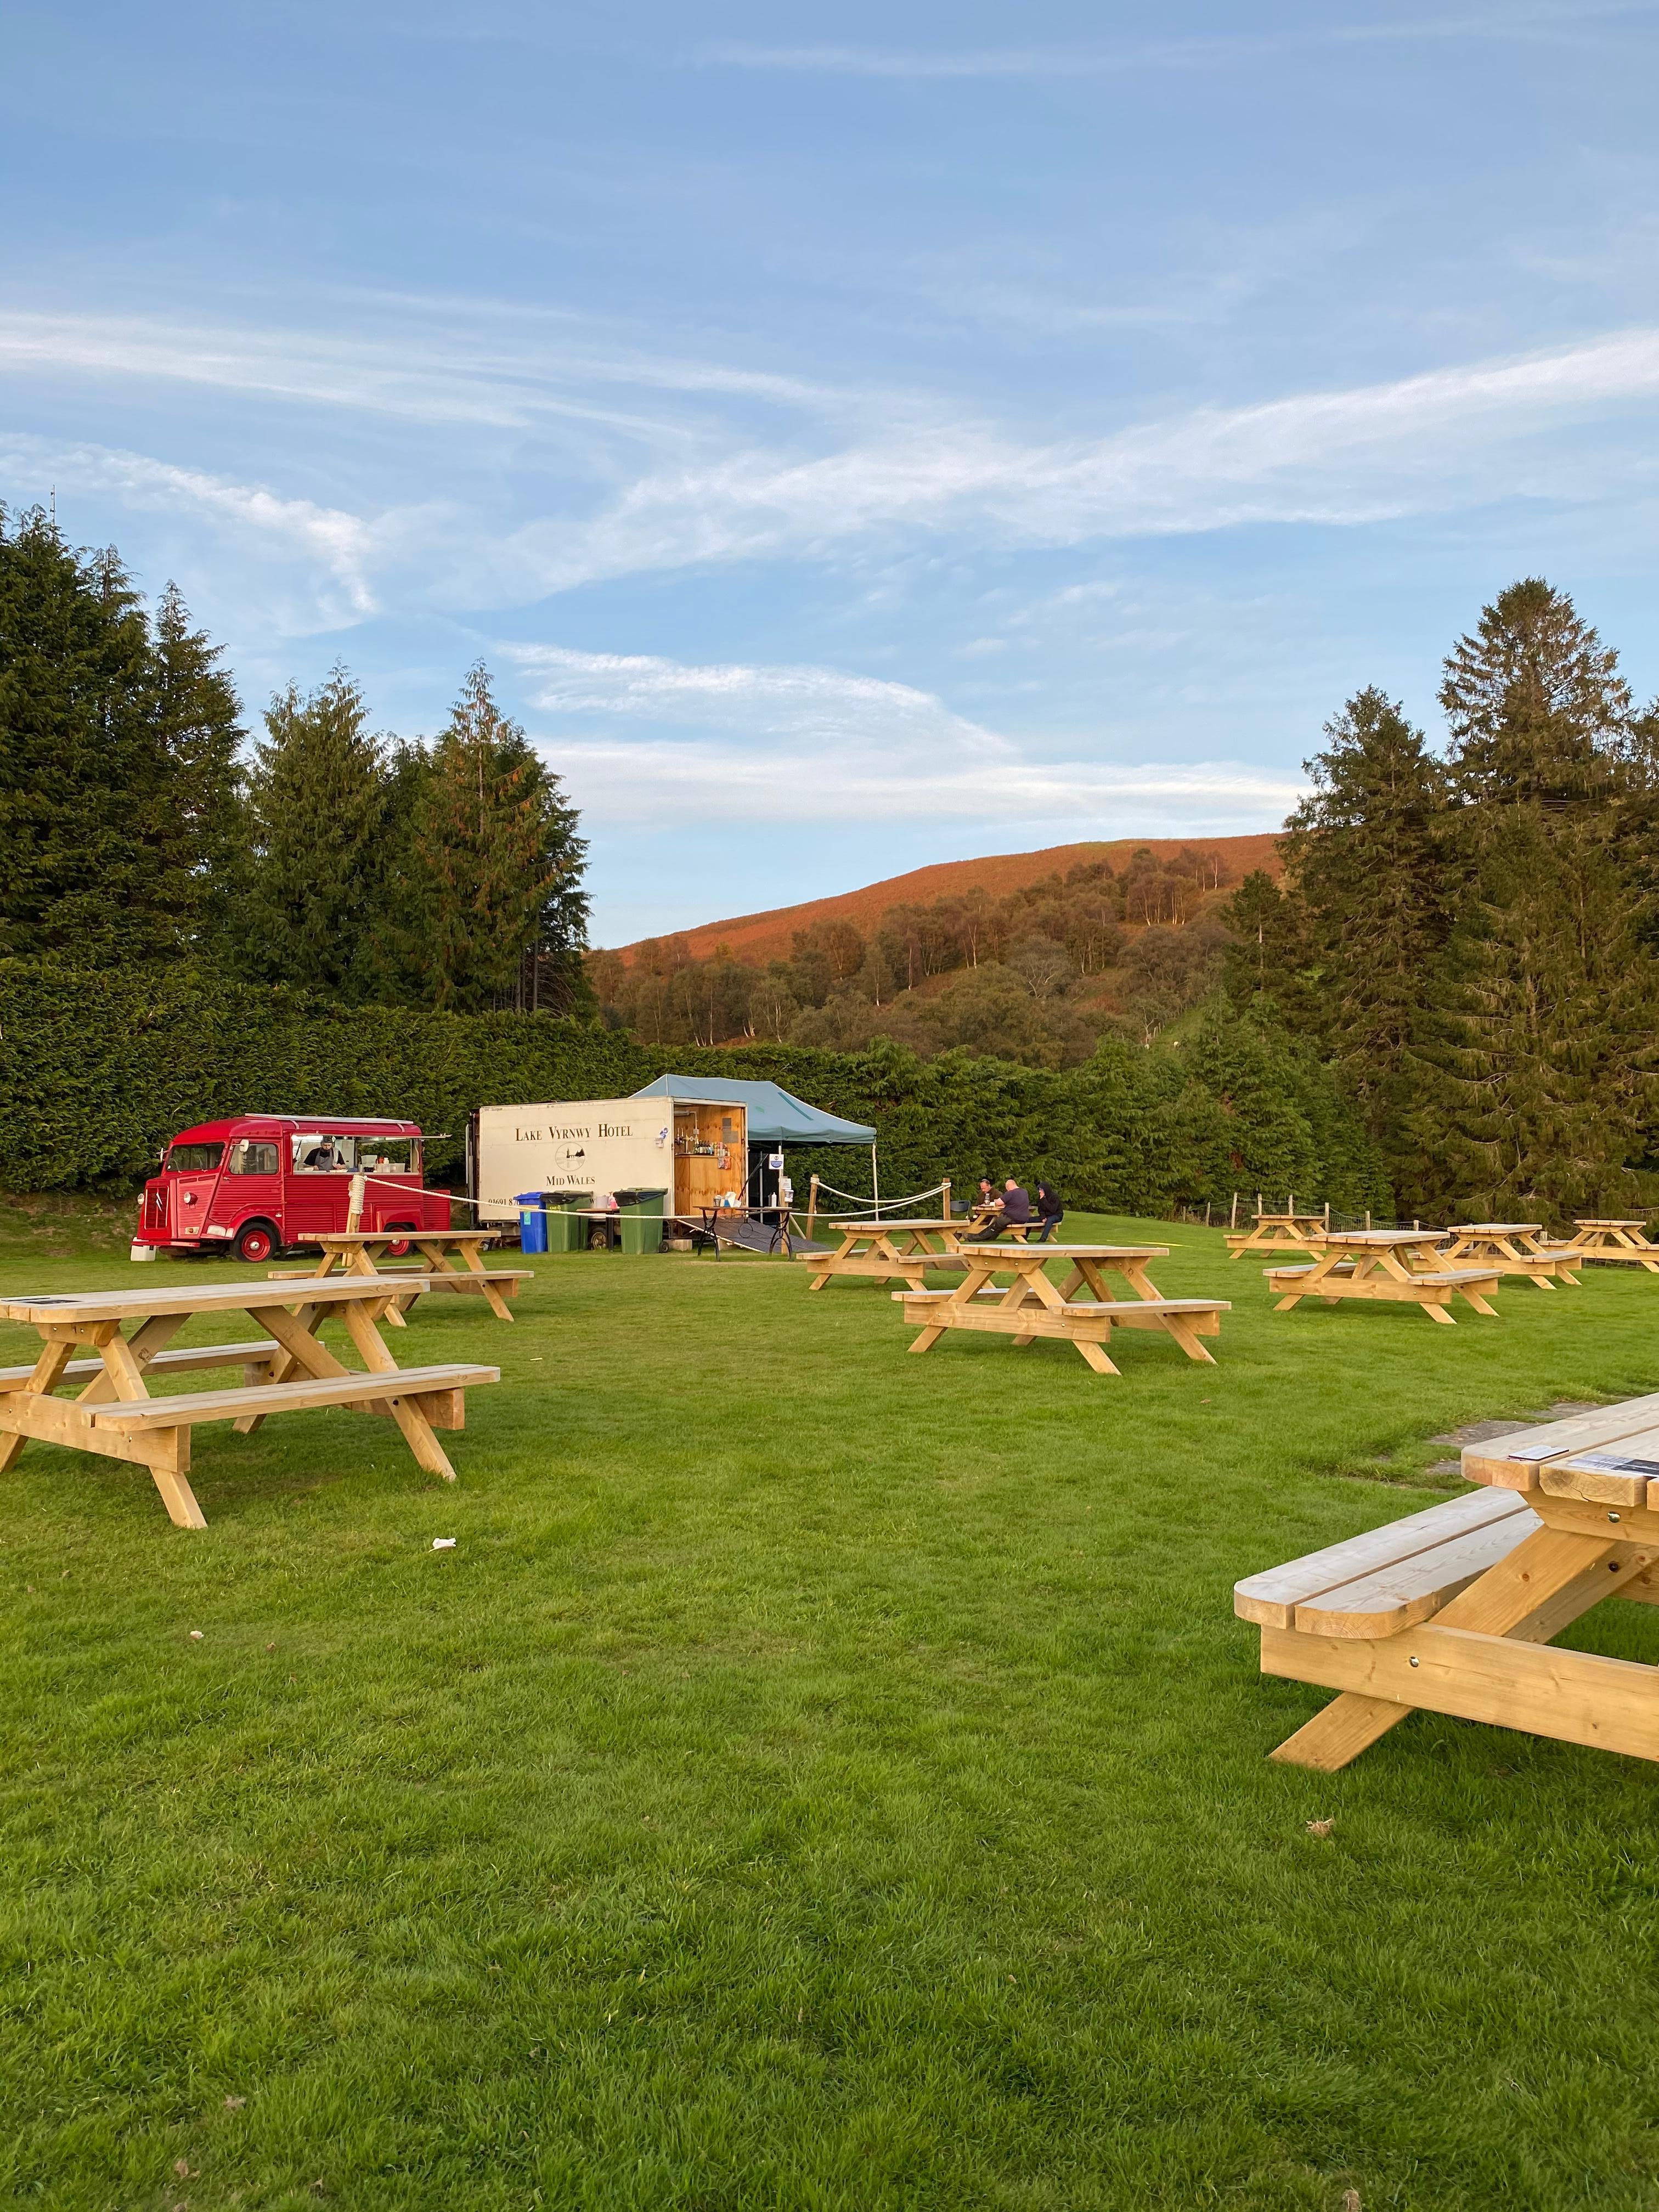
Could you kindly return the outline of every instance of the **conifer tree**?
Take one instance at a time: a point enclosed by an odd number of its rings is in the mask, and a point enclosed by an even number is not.
[[[1425,983],[1449,932],[1443,854],[1444,777],[1420,733],[1379,689],[1358,692],[1326,726],[1327,748],[1305,764],[1314,787],[1288,823],[1283,850],[1317,975],[1318,1024],[1328,1053],[1358,1105],[1368,1133],[1383,1141],[1401,1129],[1411,1103],[1413,1036]]]
[[[1633,712],[1630,689],[1618,672],[1617,656],[1577,615],[1570,598],[1534,576],[1516,581],[1483,611],[1474,635],[1462,637],[1447,660],[1439,696],[1453,738],[1449,766],[1453,791],[1463,805],[1474,806],[1534,801],[1549,808],[1605,801],[1622,789]]]
[[[169,582],[157,606],[154,624],[153,665],[158,733],[171,766],[170,836],[174,866],[183,878],[181,891],[191,914],[192,947],[200,953],[216,953],[224,945],[235,902],[246,889],[247,830],[242,795],[240,703],[231,679],[220,665],[222,652],[192,626],[178,586]]]
[[[586,994],[579,955],[586,940],[587,897],[581,885],[586,846],[576,834],[577,811],[565,801],[562,784],[532,747],[521,726],[501,713],[493,696],[489,674],[481,662],[468,672],[448,726],[427,752],[425,781],[416,800],[412,848],[420,882],[421,921],[416,962],[428,1002],[459,1011],[568,1006]]]
[[[1280,1023],[1294,1030],[1318,1032],[1322,1025],[1316,978],[1310,975],[1305,915],[1298,897],[1285,890],[1266,869],[1251,872],[1221,910],[1221,918],[1233,935],[1223,954],[1222,979],[1226,995],[1235,1006],[1264,1020]]]
[[[1466,1219],[1540,1218],[1562,1225],[1574,1212],[1623,1210],[1635,1194],[1627,1163],[1642,1152],[1642,1130],[1652,1116],[1655,1000],[1652,957],[1641,943],[1643,919],[1595,813],[1561,821],[1534,802],[1507,810],[1504,838],[1486,844],[1475,885],[1449,941],[1424,1017],[1419,1102],[1410,1122],[1421,1157],[1412,1203]]]
[[[353,1003],[383,995],[388,878],[395,861],[388,842],[391,774],[385,742],[369,734],[363,693],[344,668],[337,665],[319,688],[304,698],[292,684],[264,710],[265,740],[257,745],[247,786],[252,843],[249,887],[239,930],[245,966],[254,974]]]
[[[31,509],[10,532],[0,510],[0,950],[15,954],[54,953],[92,967],[164,957],[179,950],[188,925],[191,889],[176,865],[171,764],[155,710],[150,636],[136,594],[115,553],[74,553],[43,512]]]
[[[1652,895],[1643,881],[1638,830],[1649,807],[1630,696],[1613,653],[1542,579],[1526,579],[1504,592],[1449,657],[1441,696],[1454,736],[1448,775],[1461,803],[1449,820],[1457,862],[1457,923],[1431,991],[1418,1059],[1424,1093],[1413,1122],[1427,1178],[1421,1197],[1463,1212],[1530,1206],[1559,1222],[1572,1207],[1616,1201],[1652,1110],[1652,1039],[1659,1009]]]

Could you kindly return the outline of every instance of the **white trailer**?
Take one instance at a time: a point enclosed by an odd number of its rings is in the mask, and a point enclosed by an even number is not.
[[[693,1221],[729,1196],[744,1206],[749,1170],[746,1109],[741,1103],[652,1097],[483,1107],[471,1117],[467,1180],[480,1224],[517,1222],[517,1194],[530,1191],[599,1194],[630,1189],[662,1189],[666,1215]]]

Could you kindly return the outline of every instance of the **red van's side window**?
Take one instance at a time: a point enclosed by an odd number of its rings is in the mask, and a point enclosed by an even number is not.
[[[228,1166],[231,1175],[276,1175],[278,1170],[278,1146],[273,1142],[244,1139],[231,1145]]]

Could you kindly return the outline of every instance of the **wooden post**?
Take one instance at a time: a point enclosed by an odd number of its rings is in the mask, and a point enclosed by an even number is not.
[[[1261,1201],[1261,1194],[1259,1190],[1255,1194],[1255,1207],[1256,1214],[1259,1218],[1262,1211]]]
[[[1368,1233],[1372,1226],[1370,1210],[1367,1209],[1365,1215],[1365,1228]]]
[[[366,1178],[363,1173],[356,1172],[351,1176],[349,1187],[349,1206],[346,1227],[349,1232],[355,1232],[361,1228],[366,1187]]]
[[[1330,1205],[1328,1200],[1324,1202],[1323,1212],[1324,1230],[1328,1237],[1330,1215]]]
[[[1235,1190],[1232,1194],[1230,1220],[1230,1230],[1236,1231],[1237,1209],[1239,1194]]]
[[[810,1178],[808,1210],[807,1214],[807,1237],[809,1242],[814,1239],[814,1227],[819,1183],[819,1177],[815,1172]]]
[[[947,1221],[951,1218],[951,1184],[950,1179],[946,1177],[942,1183],[943,1217]]]
[[[878,1219],[880,1200],[876,1145],[872,1142],[872,1210]]]
[[[1287,1194],[1287,1205],[1286,1208],[1287,1213],[1293,1217],[1295,1212],[1293,1191]]]
[[[1211,1202],[1206,1200],[1205,1216],[1205,1224],[1207,1229],[1211,1224]]]

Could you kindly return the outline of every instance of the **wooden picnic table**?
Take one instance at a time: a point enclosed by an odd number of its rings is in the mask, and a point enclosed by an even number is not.
[[[806,1252],[795,1256],[814,1271],[809,1289],[818,1291],[834,1279],[902,1279],[920,1290],[927,1268],[951,1265],[961,1236],[972,1227],[969,1220],[904,1219],[843,1221],[835,1225],[841,1242],[836,1252]]]
[[[1282,1212],[1257,1212],[1253,1218],[1254,1226],[1246,1233],[1230,1232],[1224,1237],[1232,1259],[1240,1259],[1247,1251],[1283,1249],[1316,1251],[1322,1243],[1328,1230],[1324,1215],[1320,1213]]]
[[[1462,1470],[1480,1489],[1237,1584],[1235,1610],[1261,1626],[1261,1671],[1334,1689],[1341,1693],[1271,1754],[1275,1759],[1328,1771],[1342,1766],[1417,1708],[1659,1760],[1659,1668],[1550,1645],[1554,1637],[1602,1600],[1615,1596],[1659,1604],[1659,1395],[1650,1395],[1466,1447]]]
[[[1497,1317],[1486,1297],[1498,1288],[1498,1270],[1487,1266],[1455,1268],[1437,1265],[1432,1251],[1446,1232],[1435,1231],[1331,1231],[1310,1265],[1263,1270],[1270,1289],[1279,1294],[1275,1311],[1288,1312],[1304,1297],[1316,1297],[1328,1304],[1346,1298],[1417,1304],[1437,1324],[1455,1325],[1449,1305],[1459,1295],[1479,1314]]]
[[[1579,1279],[1571,1255],[1560,1249],[1552,1249],[1540,1246],[1541,1224],[1462,1224],[1449,1231],[1450,1242],[1436,1252],[1436,1262],[1446,1268],[1470,1266],[1493,1268],[1498,1273],[1532,1280],[1545,1291],[1553,1290],[1557,1281],[1577,1286]]]
[[[318,1232],[307,1234],[303,1241],[320,1247],[320,1258],[312,1267],[271,1270],[272,1279],[323,1279],[337,1268],[357,1276],[382,1275],[380,1264],[394,1245],[417,1252],[424,1266],[410,1272],[421,1273],[427,1288],[483,1295],[499,1320],[513,1321],[504,1298],[516,1297],[520,1282],[534,1279],[530,1270],[486,1270],[481,1257],[483,1248],[499,1242],[499,1231],[392,1229],[380,1231]],[[404,1316],[421,1292],[405,1286],[388,1306],[384,1318],[393,1326],[406,1327]],[[450,1255],[459,1255],[462,1265],[453,1265]]]
[[[410,1288],[412,1279],[349,1276],[307,1282],[303,1291],[270,1281],[204,1282],[192,1286],[0,1297],[0,1317],[36,1328],[43,1346],[33,1365],[0,1370],[0,1473],[11,1467],[27,1440],[35,1438],[148,1467],[174,1523],[197,1528],[207,1524],[189,1484],[191,1429],[203,1422],[227,1420],[250,1434],[270,1414],[337,1406],[391,1415],[421,1466],[453,1481],[456,1473],[432,1431],[463,1426],[465,1388],[499,1380],[499,1369],[457,1364],[399,1369],[375,1325],[391,1290]],[[173,1340],[193,1318],[245,1311],[263,1334],[252,1341],[169,1349]],[[244,1369],[240,1388],[150,1396],[149,1378],[228,1365]],[[366,1371],[349,1370],[318,1337],[323,1320],[341,1318]],[[64,1384],[81,1385],[71,1399],[53,1395]]]
[[[1648,1272],[1659,1273],[1659,1245],[1647,1240],[1645,1219],[1575,1219],[1575,1234],[1570,1240],[1544,1244],[1541,1249],[1558,1256],[1573,1256],[1576,1265],[1589,1261],[1616,1264],[1638,1265]]]
[[[1220,1314],[1230,1309],[1226,1301],[1163,1298],[1146,1272],[1151,1261],[1167,1256],[1168,1247],[992,1245],[961,1243],[953,1257],[963,1271],[962,1283],[948,1291],[912,1288],[891,1293],[919,1334],[908,1349],[923,1354],[951,1328],[1009,1334],[1018,1348],[1027,1348],[1041,1336],[1068,1340],[1090,1366],[1103,1375],[1119,1373],[1104,1348],[1114,1328],[1164,1330],[1195,1361],[1214,1364],[1199,1338],[1218,1334]],[[1046,1273],[1051,1259],[1066,1265],[1066,1280],[1057,1285]],[[1126,1300],[1114,1296],[1107,1277],[1119,1276],[1132,1293]],[[1005,1290],[994,1283],[998,1273],[1014,1278]]]

